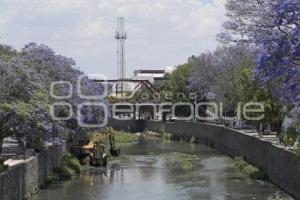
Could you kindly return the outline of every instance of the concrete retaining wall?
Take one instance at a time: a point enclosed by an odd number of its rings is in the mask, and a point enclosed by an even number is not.
[[[170,122],[135,120],[122,121],[118,120],[110,120],[110,125],[116,129],[121,129],[134,132],[140,132],[147,129],[148,130],[156,131],[163,130],[166,132],[171,133],[176,137],[195,137],[196,141],[202,144],[209,145],[221,152],[233,157],[240,156],[244,156],[248,162],[263,169],[268,174],[271,181],[300,200],[300,158],[295,155],[294,153],[274,145],[269,142],[261,140],[258,138],[250,136],[236,130],[216,125],[200,123],[182,122],[181,121],[170,123]]]
[[[63,151],[62,147],[49,146],[47,149],[41,152],[36,156],[28,158],[25,162],[12,167],[7,171],[0,174],[0,200],[19,200],[28,199],[32,194],[37,192],[39,188],[44,186],[46,182],[46,178],[53,173],[53,169],[59,166]]]

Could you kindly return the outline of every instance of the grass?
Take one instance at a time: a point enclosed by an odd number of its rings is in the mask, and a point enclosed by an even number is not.
[[[129,143],[138,142],[139,140],[139,136],[123,131],[115,131],[115,137],[116,143]]]
[[[171,135],[173,134],[167,133],[163,130],[159,130],[158,132],[150,131],[145,131],[145,135],[147,136],[161,138],[167,140],[171,140],[173,136]]]
[[[132,143],[140,141],[140,137],[139,136],[125,131],[121,131],[113,130],[116,144],[121,144]],[[165,133],[163,130],[159,130],[159,132],[145,131],[145,135],[148,136],[166,139],[167,140],[171,140],[172,136],[173,135],[169,133]],[[90,133],[90,138],[97,138],[94,140],[98,141],[97,140],[101,141],[101,143],[108,147],[109,143],[109,139],[108,136],[105,135],[105,133],[99,132],[95,132],[91,134]]]
[[[260,180],[267,180],[268,178],[267,174],[261,169],[258,168],[248,163],[242,158],[236,158],[235,162],[235,166],[244,174],[248,176],[253,179]]]
[[[54,174],[53,175],[48,177],[47,180],[48,183],[52,183],[56,181],[62,180],[66,180],[70,179],[74,176],[79,174],[81,170],[81,166],[79,160],[75,157],[70,154],[65,154],[62,159],[61,161],[61,165],[57,168],[54,170]]]
[[[137,142],[139,141],[139,136],[136,135],[125,131],[119,131],[113,130],[114,132],[115,140],[116,144],[121,144]],[[108,136],[105,136],[105,134],[100,132],[96,132],[90,135],[91,138],[95,137],[96,139],[97,140],[98,140],[103,144],[107,146],[109,145],[109,140]]]

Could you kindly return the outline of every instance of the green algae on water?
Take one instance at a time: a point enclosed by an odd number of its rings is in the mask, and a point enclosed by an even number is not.
[[[198,160],[199,160],[199,157],[195,155],[186,154],[180,153],[169,153],[171,154],[167,154],[161,155],[165,158],[167,167],[174,168],[172,169],[190,170],[194,168],[194,164],[193,163]]]

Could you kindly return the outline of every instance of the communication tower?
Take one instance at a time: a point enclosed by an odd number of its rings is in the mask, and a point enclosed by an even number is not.
[[[125,72],[126,74],[125,67],[126,63],[125,62],[125,41],[127,38],[127,34],[125,31],[125,18],[123,17],[118,17],[117,20],[117,28],[115,38],[117,41],[117,79],[121,81],[119,82],[121,83],[117,84],[117,89],[116,93],[118,94],[118,86],[120,86],[121,91],[121,95],[123,92],[123,84],[122,80],[126,79],[125,78]]]

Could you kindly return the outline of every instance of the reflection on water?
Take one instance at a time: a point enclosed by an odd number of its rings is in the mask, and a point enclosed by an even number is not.
[[[66,182],[49,186],[46,190],[42,190],[36,198],[40,200],[112,200],[128,199],[133,200],[196,200],[217,200],[272,199],[283,199],[278,196],[284,196],[284,199],[290,199],[271,183],[262,181],[255,181],[243,176],[233,165],[232,159],[209,148],[198,144],[193,144],[174,142],[165,142],[158,140],[149,140],[134,144],[121,147],[123,156],[116,160],[111,161],[110,165],[107,169],[99,168],[86,167],[79,178]]]

